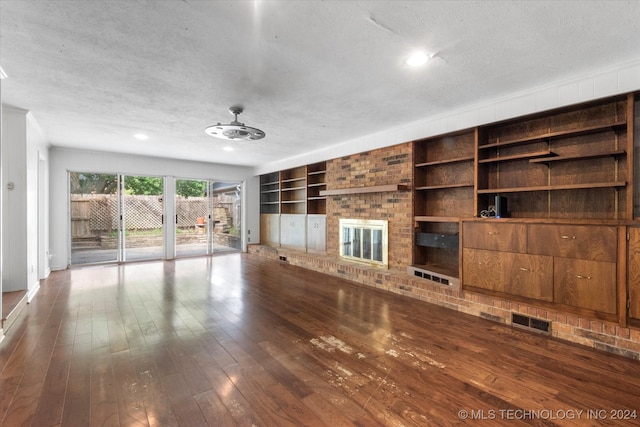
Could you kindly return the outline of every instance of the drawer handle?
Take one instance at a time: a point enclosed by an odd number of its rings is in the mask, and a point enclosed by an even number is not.
[[[491,231],[486,234],[490,235],[496,235],[500,234],[496,231]]]
[[[559,237],[562,239],[571,240],[575,240],[576,238],[576,236],[562,235]]]
[[[590,276],[576,275],[575,276],[576,279],[582,279],[589,280],[593,277]]]
[[[520,267],[520,270],[523,271],[533,272],[535,270],[527,268],[523,267]]]
[[[488,265],[486,264],[488,263],[484,262],[479,261],[478,264],[479,265]]]

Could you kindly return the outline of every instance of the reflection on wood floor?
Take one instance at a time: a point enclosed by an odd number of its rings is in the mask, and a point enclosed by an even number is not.
[[[259,259],[245,253],[220,256],[77,269],[52,273],[0,345],[0,424],[4,426],[205,426],[307,426],[586,425],[637,425],[640,408],[640,364],[636,361],[555,340],[410,299],[364,287],[285,264]]]

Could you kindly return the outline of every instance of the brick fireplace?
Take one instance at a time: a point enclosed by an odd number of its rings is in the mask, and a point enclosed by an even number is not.
[[[413,213],[413,202],[410,189],[412,182],[412,167],[413,163],[411,142],[394,146],[347,156],[328,161],[326,178],[328,190],[363,188],[399,184],[408,186],[408,190],[347,194],[327,197],[327,255],[340,257],[340,219],[384,220],[388,222],[388,269],[405,271],[412,257]]]

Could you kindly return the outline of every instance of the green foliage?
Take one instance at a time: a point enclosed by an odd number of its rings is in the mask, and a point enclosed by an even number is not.
[[[176,194],[185,197],[203,197],[206,195],[206,191],[207,185],[206,181],[188,180],[177,179],[176,182]]]
[[[70,174],[70,189],[72,194],[115,194],[117,190],[117,176],[108,174],[79,173],[75,172]]]
[[[83,173],[77,173],[75,172],[70,174],[70,187],[72,194],[115,194],[117,191],[117,175],[105,174]],[[132,176],[125,176],[125,193],[129,195],[163,195],[163,182],[162,178],[156,177]]]
[[[129,195],[163,195],[163,182],[162,178],[156,177],[132,176],[125,176],[125,193]]]
[[[240,229],[235,226],[232,226],[229,230],[229,232],[228,233],[233,236],[237,236],[236,237],[240,236]]]

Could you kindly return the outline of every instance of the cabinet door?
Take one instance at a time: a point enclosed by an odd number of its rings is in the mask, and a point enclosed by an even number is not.
[[[463,251],[463,286],[470,286],[495,291],[504,292],[504,287],[502,282],[503,260],[502,253],[494,251],[464,248]]]
[[[640,228],[635,227],[628,229],[629,236],[628,257],[628,277],[629,311],[629,317],[636,319],[640,319]]]
[[[292,214],[280,214],[280,245],[283,247],[299,249],[306,249],[306,215]]]
[[[280,214],[260,214],[260,240],[262,244],[273,246],[280,246]]]
[[[487,220],[487,222],[463,222],[463,246],[469,248],[525,253],[527,250],[527,232],[525,224],[500,223],[495,220]]]
[[[599,226],[548,225],[529,225],[528,247],[529,253],[562,257],[597,261],[616,262],[617,258],[617,227]]]
[[[307,215],[307,250],[313,251],[326,252],[326,215]]]
[[[569,259],[565,258],[554,258],[554,302],[601,312],[613,314],[617,313],[616,286],[616,263]]]
[[[505,292],[515,295],[551,302],[553,301],[553,257],[547,256],[510,253],[503,254],[505,267],[503,277]]]

